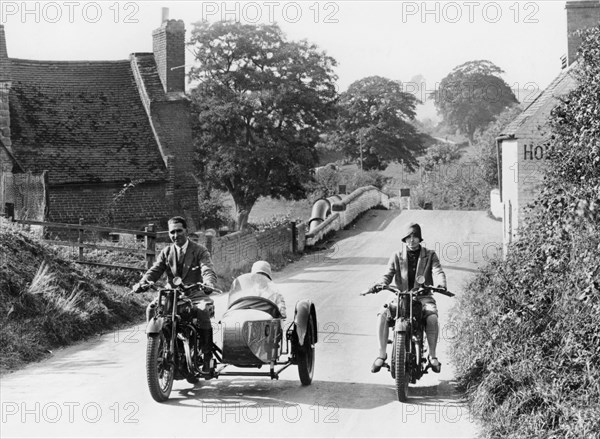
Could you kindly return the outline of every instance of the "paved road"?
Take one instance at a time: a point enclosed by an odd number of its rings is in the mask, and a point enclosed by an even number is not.
[[[282,373],[281,379],[223,377],[192,386],[186,382],[176,382],[170,400],[163,404],[155,403],[147,392],[144,368],[145,340],[143,325],[99,337],[91,341],[57,352],[53,358],[2,378],[0,383],[1,437],[85,438],[92,437],[339,437],[468,438],[476,436],[477,428],[455,390],[452,367],[446,350],[455,332],[446,322],[453,299],[438,296],[442,328],[440,344],[441,374],[428,374],[410,390],[410,401],[404,404],[396,401],[394,383],[387,371],[371,374],[370,365],[376,354],[375,315],[388,293],[364,297],[358,295],[378,279],[389,256],[398,245],[399,230],[406,221],[418,221],[422,226],[426,245],[437,250],[448,277],[449,288],[460,295],[466,279],[487,259],[497,256],[501,235],[501,225],[480,212],[426,211],[374,211],[368,212],[353,228],[337,233],[335,245],[319,253],[308,255],[274,275],[291,309],[299,298],[309,298],[316,303],[320,338],[316,351],[316,367],[313,385],[306,387],[300,385],[296,369],[291,367]],[[217,316],[223,311],[226,296],[217,298]]]

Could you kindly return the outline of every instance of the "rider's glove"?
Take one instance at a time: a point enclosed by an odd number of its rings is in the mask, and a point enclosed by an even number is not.
[[[209,295],[217,288],[213,285],[208,283],[202,286],[201,287],[202,291],[207,295]]]
[[[378,293],[383,289],[384,289],[386,285],[382,283],[379,283],[372,286],[369,291],[370,294]]]
[[[147,290],[149,286],[149,284],[141,282],[134,284],[131,291],[135,294],[143,292]]]

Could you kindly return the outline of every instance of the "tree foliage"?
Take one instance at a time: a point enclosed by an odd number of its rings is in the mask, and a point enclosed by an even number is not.
[[[411,122],[415,117],[415,108],[418,101],[412,94],[404,92],[400,82],[377,76],[371,76],[352,83],[346,92],[342,93],[339,100],[339,113],[336,126],[335,144],[350,158],[359,159],[362,153],[363,169],[384,169],[390,161],[401,161],[408,169],[413,170],[417,164],[416,156],[422,151],[426,135],[417,132]]]
[[[427,153],[421,158],[420,163],[421,167],[426,171],[432,171],[437,167],[455,162],[462,157],[461,145],[447,142],[438,142],[427,149]]]
[[[441,82],[438,89],[433,95],[435,105],[447,124],[458,130],[468,138],[472,144],[476,130],[483,128],[493,121],[495,117],[508,107],[518,102],[511,89],[500,76],[504,72],[494,64],[486,60],[478,60],[465,63],[454,68]]]
[[[194,51],[197,65],[190,70],[190,80],[198,82],[191,95],[195,122],[193,127],[197,153],[198,179],[215,188],[229,191],[235,203],[238,229],[245,227],[251,209],[260,195],[298,199],[305,195],[304,185],[311,177],[311,170],[317,162],[315,146],[325,123],[335,116],[335,60],[304,40],[298,42],[288,41],[277,25],[246,25],[232,22],[194,23],[189,45]]]
[[[500,260],[487,267],[468,285],[455,310],[454,316],[458,335],[453,351],[461,381],[468,389],[473,412],[485,422],[483,436],[515,438],[528,437],[548,438],[595,437],[600,429],[598,402],[600,398],[600,338],[597,333],[600,322],[600,117],[600,26],[585,34],[575,73],[579,84],[551,113],[550,159],[548,163],[543,189],[530,211],[517,241],[510,246],[505,260]]]
[[[489,189],[498,187],[499,183],[498,174],[498,163],[496,139],[510,122],[515,119],[522,110],[519,106],[515,105],[507,108],[501,113],[495,117],[495,120],[482,130],[478,130],[474,137],[474,147],[475,151],[474,158],[474,164],[479,165],[479,175],[482,181]]]

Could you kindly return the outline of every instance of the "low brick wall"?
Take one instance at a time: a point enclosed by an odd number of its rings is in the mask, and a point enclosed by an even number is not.
[[[250,270],[252,263],[258,260],[266,260],[272,264],[293,251],[292,234],[292,225],[288,224],[264,232],[242,231],[236,232],[217,238],[212,238],[210,243],[212,259],[218,274],[224,277],[232,276],[240,272],[246,272]],[[296,226],[297,234],[296,248],[299,253],[304,250],[305,232],[306,225],[301,223]],[[197,241],[207,246],[207,239],[202,234]]]
[[[376,206],[380,205],[388,209],[389,207],[389,197],[374,186],[367,186],[356,190],[337,203],[333,204],[332,209],[333,213],[322,223],[311,232],[306,234],[306,246],[311,246],[322,240],[324,236],[333,231],[342,229],[352,222],[359,214]]]
[[[139,229],[151,222],[166,227],[166,220],[171,213],[170,200],[165,196],[165,183],[143,183],[129,190],[117,203],[113,203],[115,196],[123,189],[123,185],[109,184],[87,185],[68,185],[51,187],[49,193],[49,209],[47,221],[52,222],[76,224],[83,216],[85,224],[93,224],[108,225],[110,220],[116,226]]]

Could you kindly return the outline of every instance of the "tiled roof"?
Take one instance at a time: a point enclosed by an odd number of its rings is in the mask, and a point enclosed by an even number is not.
[[[151,102],[158,102],[166,100],[166,96],[157,68],[153,53],[133,53],[131,56],[135,62],[147,94]]]
[[[576,64],[576,62],[559,74],[543,92],[539,94],[535,100],[509,124],[505,128],[501,134],[517,138],[543,137],[547,128],[546,124],[551,111],[559,102],[558,98],[567,94],[578,85],[572,74],[573,68]]]
[[[16,157],[26,169],[38,172],[48,169],[50,183],[123,182],[135,179],[150,181],[166,180],[166,169],[136,85],[129,60],[96,62],[80,61],[63,62],[9,59],[12,78],[10,97],[11,133],[12,147]]]

